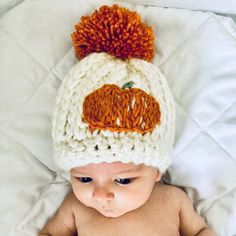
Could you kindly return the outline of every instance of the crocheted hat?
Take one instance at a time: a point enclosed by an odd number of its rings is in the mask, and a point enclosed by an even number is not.
[[[170,165],[175,126],[175,111],[173,97],[165,78],[157,66],[151,63],[154,56],[154,34],[152,28],[145,24],[137,13],[116,5],[111,6],[103,6],[90,16],[82,17],[80,23],[75,26],[76,31],[71,35],[76,53],[79,60],[72,68],[64,79],[59,89],[52,121],[52,134],[54,146],[54,158],[58,166],[66,171],[74,167],[83,166],[91,163],[110,162],[120,161],[124,163],[144,164],[156,167],[163,173]]]

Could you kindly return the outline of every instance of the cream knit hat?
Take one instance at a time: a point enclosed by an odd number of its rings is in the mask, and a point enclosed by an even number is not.
[[[138,14],[116,5],[110,7],[104,6],[89,17],[81,17],[81,23],[76,26],[77,31],[72,36],[77,55],[81,60],[71,69],[63,81],[59,89],[52,121],[52,134],[54,145],[54,158],[58,166],[66,171],[74,167],[83,166],[90,163],[111,162],[120,161],[124,163],[146,164],[158,168],[163,174],[171,163],[171,156],[175,126],[175,111],[173,97],[165,79],[159,68],[150,62],[150,43],[153,47],[153,33],[150,27],[141,22]],[[84,35],[86,31],[94,34],[95,30],[89,30],[91,20],[94,26],[102,21],[108,30],[99,28],[97,35],[96,42],[103,38],[102,42],[110,41],[106,46],[99,42],[100,48],[92,42],[93,36]],[[112,32],[109,39],[119,38],[119,32],[123,35],[128,32],[126,40],[121,42],[109,40],[105,36],[107,31]],[[120,18],[123,22],[122,28],[126,24],[126,32],[120,30],[122,29],[111,30],[112,25],[122,25]],[[127,30],[127,21],[131,19],[135,24],[130,26],[130,31]],[[132,38],[138,38],[138,43],[143,42],[143,45],[135,43]],[[149,39],[145,36],[140,37],[136,34],[144,35],[149,34]],[[109,18],[112,11],[113,19]]]

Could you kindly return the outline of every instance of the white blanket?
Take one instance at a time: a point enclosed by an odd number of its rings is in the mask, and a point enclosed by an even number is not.
[[[33,236],[55,212],[70,188],[62,173],[56,168],[52,160],[51,118],[58,87],[70,68],[76,63],[70,35],[82,15],[90,14],[101,5],[116,2],[101,0],[56,0],[28,0],[22,1],[16,0],[17,4],[10,4],[2,14],[0,22],[0,169],[0,235],[8,236]],[[173,164],[163,179],[165,182],[183,187],[191,198],[197,211],[220,236],[231,236],[236,235],[236,75],[236,28],[231,19],[206,12],[136,5],[123,2],[121,4],[139,12],[144,20],[154,28],[156,53],[155,60],[165,75],[174,94],[177,110],[177,126],[174,150]]]

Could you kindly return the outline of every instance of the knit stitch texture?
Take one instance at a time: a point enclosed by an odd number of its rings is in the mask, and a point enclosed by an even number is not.
[[[175,112],[173,96],[168,86],[166,79],[157,66],[143,60],[139,59],[122,60],[106,53],[92,53],[80,61],[72,68],[64,79],[59,89],[52,121],[52,134],[54,145],[54,158],[58,166],[65,170],[69,170],[74,167],[83,166],[91,163],[110,162],[120,161],[124,163],[132,162],[136,164],[144,164],[158,168],[163,174],[171,163],[171,155],[174,138],[175,122]],[[105,84],[114,84],[120,87],[130,81],[134,82],[133,87],[141,89],[155,98],[160,107],[161,119],[152,131],[144,134],[143,135],[137,132],[113,132],[109,130],[98,130],[90,131],[87,123],[83,121],[83,103],[86,96],[95,90],[101,87]]]

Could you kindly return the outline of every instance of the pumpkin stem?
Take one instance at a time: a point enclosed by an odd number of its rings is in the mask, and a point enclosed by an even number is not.
[[[133,81],[130,81],[126,83],[121,87],[121,89],[130,88],[128,89],[132,88],[132,87],[134,83]]]

